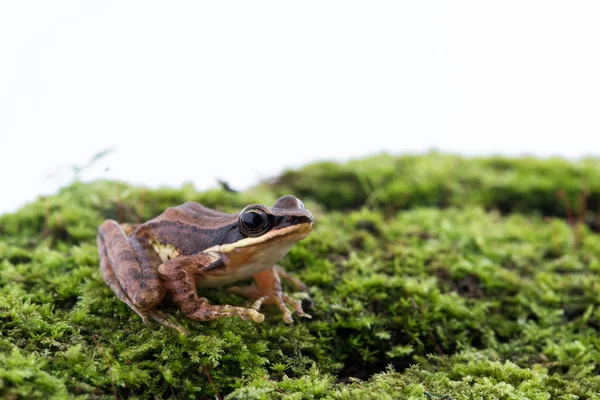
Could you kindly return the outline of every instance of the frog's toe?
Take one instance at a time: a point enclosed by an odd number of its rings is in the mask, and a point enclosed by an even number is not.
[[[226,310],[222,315],[226,317],[229,316],[236,315],[243,320],[252,320],[255,322],[259,323],[264,321],[264,315],[259,312],[258,313],[258,309],[238,307],[224,306],[222,307],[227,307],[232,311],[228,312]]]
[[[292,314],[285,304],[284,300],[280,294],[271,294],[269,295],[265,295],[260,297],[252,304],[251,308],[256,311],[260,310],[261,306],[264,304],[273,304],[277,305],[279,309],[283,312],[283,321],[289,324],[293,323]]]
[[[293,313],[299,316],[307,318],[312,318],[310,315],[305,313],[301,305],[301,303],[293,299],[284,293],[276,296],[272,301],[276,303],[278,307],[283,313],[283,318],[284,322],[291,325],[294,321],[292,317],[292,313],[287,306],[286,303],[290,305],[293,309]]]
[[[245,313],[240,315],[240,317],[244,320],[251,319],[255,322],[259,323],[264,321],[264,315],[258,312],[258,311],[254,309],[250,309]]]
[[[283,313],[283,317],[282,317],[285,323],[290,324],[294,323],[292,316],[292,314],[285,304],[281,294],[274,295],[271,301],[275,303],[282,312]]]
[[[293,318],[292,317],[290,312],[288,311],[284,311],[283,316],[283,321],[287,324],[293,324],[294,322]]]
[[[285,294],[282,295],[284,301],[292,306],[292,309],[293,307],[295,313],[299,316],[307,318],[312,319],[312,316],[304,312],[303,308],[300,302],[292,298]]]

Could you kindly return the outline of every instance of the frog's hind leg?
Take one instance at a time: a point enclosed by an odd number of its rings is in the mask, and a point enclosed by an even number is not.
[[[135,306],[130,300],[119,284],[110,264],[106,249],[106,245],[102,236],[98,234],[97,239],[99,252],[101,273],[105,282],[120,300],[125,303],[140,316],[145,323],[149,323],[147,315]]]
[[[105,281],[118,298],[124,302],[139,315],[146,323],[149,316],[164,325],[170,324],[159,314],[151,310],[164,298],[165,290],[160,281],[156,272],[157,264],[161,262],[157,254],[152,250],[149,244],[145,244],[127,236],[122,228],[116,221],[107,220],[99,228],[97,239],[99,251],[101,271]]]

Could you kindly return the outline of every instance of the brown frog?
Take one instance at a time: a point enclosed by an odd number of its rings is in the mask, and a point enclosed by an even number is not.
[[[283,321],[293,323],[292,314],[285,304],[290,305],[297,315],[310,318],[303,310],[301,304],[283,293],[280,278],[289,279],[297,290],[305,290],[306,286],[300,281],[290,276],[276,263],[283,258],[294,244],[308,235],[313,228],[313,216],[296,197],[289,195],[280,198],[271,208],[258,204],[247,205],[239,214],[226,214],[190,201],[166,210],[159,216],[139,225],[120,224],[113,220],[106,220],[99,228],[97,238],[102,276],[113,292],[147,323],[149,317],[163,325],[184,332],[183,328],[169,321],[165,314],[155,309],[168,292],[178,307],[191,319],[202,321],[235,316],[260,322],[264,321],[264,315],[258,312],[262,304],[276,304],[283,313]],[[206,298],[198,296],[196,289],[227,285],[252,276],[257,284],[245,287],[230,287],[230,291],[255,300],[251,308],[238,307],[229,305],[210,305]]]

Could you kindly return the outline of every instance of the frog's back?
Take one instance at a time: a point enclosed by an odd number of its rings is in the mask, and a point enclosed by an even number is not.
[[[180,255],[187,255],[200,253],[204,250],[217,244],[232,243],[243,238],[238,228],[238,215],[225,213],[205,207],[195,202],[187,202],[179,206],[167,208],[162,214],[138,227],[133,235],[146,238],[154,242],[175,247]]]

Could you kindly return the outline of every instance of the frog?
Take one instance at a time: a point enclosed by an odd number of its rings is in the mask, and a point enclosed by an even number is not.
[[[143,323],[150,323],[151,319],[163,326],[187,333],[186,329],[171,321],[167,314],[156,308],[169,296],[185,316],[196,321],[207,321],[235,317],[260,323],[266,318],[260,312],[261,306],[267,304],[276,305],[283,314],[283,322],[293,324],[292,314],[306,318],[313,318],[304,311],[301,303],[285,293],[282,288],[281,279],[291,282],[296,291],[307,292],[307,287],[303,282],[289,274],[277,264],[297,242],[307,237],[314,227],[314,217],[301,200],[291,194],[280,197],[271,208],[261,204],[249,204],[238,213],[229,214],[190,201],[167,209],[158,216],[140,224],[120,223],[112,219],[105,220],[98,229],[97,241],[101,274],[103,279],[117,297],[142,318]],[[246,286],[229,286],[228,291],[253,300],[251,307],[210,304],[206,297],[199,297],[198,291],[224,287],[250,278],[254,278],[254,284]]]

